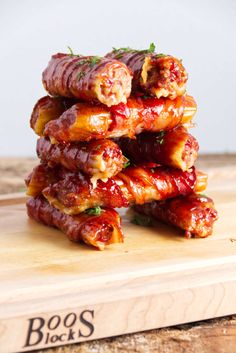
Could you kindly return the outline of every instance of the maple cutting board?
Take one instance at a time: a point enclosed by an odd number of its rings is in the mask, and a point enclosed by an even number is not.
[[[0,201],[0,259],[1,263],[0,282],[0,353],[26,351],[111,336],[216,317],[236,313],[236,192],[226,185],[224,189],[218,189],[208,194],[215,198],[220,217],[215,227],[214,235],[205,239],[185,239],[178,230],[161,224],[157,227],[150,228],[133,225],[130,221],[131,214],[123,212],[123,226],[125,234],[125,243],[110,246],[103,252],[97,251],[85,245],[70,242],[63,233],[39,224],[27,218],[23,195],[2,197]]]

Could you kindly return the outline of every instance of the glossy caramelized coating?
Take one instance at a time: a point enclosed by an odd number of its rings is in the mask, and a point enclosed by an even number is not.
[[[120,146],[125,156],[132,160],[133,163],[141,165],[148,162],[160,163],[160,164],[174,167],[185,171],[192,167],[197,157],[199,147],[196,139],[190,134],[187,131],[184,127],[180,125],[171,130],[157,134],[155,133],[143,133],[138,135],[136,139],[123,138],[115,139],[116,143]]]
[[[42,190],[47,187],[47,186],[56,182],[59,180],[60,170],[61,169],[56,168],[52,169],[47,166],[48,165],[42,164],[38,164],[33,170],[25,180],[25,182],[27,189],[27,195],[35,197],[41,194]]]
[[[134,208],[137,212],[150,216],[156,219],[183,229],[185,232],[186,237],[196,236],[197,237],[206,237],[212,234],[214,221],[215,222],[218,218],[217,212],[214,206],[213,200],[203,195],[194,193],[188,195],[162,201],[149,203],[142,205],[135,205]]]
[[[157,132],[163,130],[169,130],[179,124],[187,124],[192,118],[196,111],[196,104],[194,100],[191,96],[182,96],[173,100],[162,98],[163,99],[151,98],[144,99],[138,98],[129,98],[126,105],[122,103],[109,109],[101,105],[91,105],[83,103],[79,103],[73,106],[62,114],[58,119],[49,122],[45,127],[44,134],[50,137],[54,141],[88,141],[92,139],[111,138],[125,136],[132,138],[143,131]]]
[[[140,51],[126,48],[113,50],[113,51],[105,56],[107,57],[119,60],[127,65],[133,73],[132,92],[143,91],[159,98],[162,97],[168,97],[173,99],[184,94],[186,89],[186,84],[188,77],[187,73],[180,60],[172,56],[168,55],[151,53],[147,50]]]
[[[55,207],[68,214],[76,214],[97,206],[108,207],[127,207],[132,204],[141,204],[155,200],[160,200],[190,193],[193,191],[196,183],[196,174],[193,167],[188,171],[184,172],[177,169],[165,167],[160,167],[152,169],[137,167],[129,167],[119,173],[114,177],[105,182],[98,180],[95,189],[88,177],[79,172],[73,173],[63,170],[59,181],[46,187],[42,192],[46,199]]]
[[[51,167],[58,165],[61,165],[72,171],[80,170],[91,177],[93,177],[94,182],[98,179],[105,179],[113,176],[122,170],[126,159],[123,155],[121,150],[116,143],[108,139],[94,140],[89,142],[71,143],[65,143],[51,144],[49,139],[42,137],[37,142],[37,153],[39,158],[45,163]]]
[[[42,78],[44,86],[48,93],[54,96],[72,97],[84,100],[93,101],[98,101],[110,107],[110,106],[118,104],[121,102],[125,103],[131,92],[131,85],[132,75],[127,66],[119,61],[108,58],[102,58],[94,56],[82,56],[58,53],[59,54],[53,55],[47,67],[43,73]]]
[[[205,173],[201,171],[197,170],[196,173],[197,178],[197,182],[194,189],[195,192],[198,193],[206,190],[207,185],[208,181],[208,174]]]
[[[38,100],[33,109],[33,111],[31,115],[30,124],[31,128],[40,136],[42,136],[44,131],[45,125],[51,120],[57,119],[61,114],[72,106],[75,102],[74,100],[66,98],[45,96]]]
[[[82,213],[74,216],[67,215],[61,212],[50,205],[44,197],[40,196],[28,199],[26,204],[29,217],[37,221],[46,225],[58,228],[66,234],[71,241],[78,242],[83,242],[89,245],[92,245],[100,250],[104,250],[105,246],[114,243],[119,243],[123,242],[123,235],[120,224],[120,218],[118,214],[115,210],[107,208],[101,209],[101,213],[98,215],[90,215],[86,213]]]

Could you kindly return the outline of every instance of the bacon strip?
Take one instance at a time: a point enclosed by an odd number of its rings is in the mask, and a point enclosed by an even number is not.
[[[171,129],[179,124],[186,124],[192,119],[196,111],[196,104],[194,100],[191,96],[182,96],[173,100],[162,98],[163,99],[151,98],[144,99],[138,98],[129,98],[126,105],[122,103],[109,109],[104,106],[98,105],[91,105],[83,103],[78,103],[73,106],[62,114],[59,119],[48,122],[44,130],[44,135],[49,136],[55,143],[55,140],[60,142],[67,141],[87,141],[94,139],[111,138],[125,136],[132,138],[143,131],[157,132]]]
[[[131,86],[132,74],[125,64],[113,59],[88,56],[79,56],[59,53],[52,56],[51,60],[43,73],[42,78],[44,86],[48,93],[54,96],[75,97],[83,100],[94,101],[98,101],[110,107],[110,106],[118,104],[121,102],[125,103],[131,92]]]
[[[95,247],[100,250],[104,250],[105,246],[110,244],[123,242],[123,233],[120,224],[120,218],[118,214],[115,210],[106,208],[102,209],[100,215],[91,215],[84,213],[73,216],[67,215],[56,209],[48,203],[46,199],[39,195],[37,198],[30,198],[26,203],[28,215],[31,218],[46,225],[58,228],[66,234],[71,241],[78,242],[82,241],[87,244]]]
[[[30,124],[31,128],[40,136],[42,136],[44,131],[45,125],[50,121],[58,118],[61,114],[72,106],[76,102],[73,100],[68,98],[56,97],[45,96],[38,100],[38,101],[35,105],[33,111],[31,115]]]
[[[55,207],[68,214],[76,214],[97,206],[108,207],[127,207],[135,203],[141,204],[155,200],[160,200],[190,193],[193,191],[197,180],[194,168],[184,172],[177,169],[165,167],[159,167],[154,169],[150,169],[138,167],[129,167],[112,178],[105,182],[98,180],[96,187],[94,188],[89,178],[80,172],[74,173],[63,170],[59,177],[59,181],[51,184],[48,187],[44,188],[42,192],[46,199]]]
[[[71,143],[64,144],[66,143],[51,144],[49,139],[41,137],[37,142],[37,153],[39,158],[45,163],[52,167],[57,165],[61,165],[72,171],[80,170],[91,177],[93,177],[94,182],[98,179],[105,179],[113,176],[122,170],[126,159],[123,155],[121,150],[116,143],[108,139],[94,140],[89,142]]]
[[[197,237],[206,237],[212,234],[214,222],[219,218],[212,199],[203,195],[194,193],[189,195],[166,200],[159,202],[154,202],[141,205],[135,205],[134,208],[137,212],[150,216],[157,220],[176,226],[184,230],[186,237],[196,236]]]
[[[145,50],[141,51],[131,49],[129,50],[120,48],[122,49],[114,50],[106,55],[106,57],[119,60],[128,66],[133,73],[132,92],[143,91],[159,98],[162,97],[168,97],[173,99],[184,94],[186,89],[186,84],[188,77],[187,73],[180,60],[169,55],[151,53]]]
[[[122,150],[124,154],[136,164],[142,165],[148,163],[159,163],[163,165],[171,166],[185,171],[193,166],[197,157],[199,146],[196,139],[190,134],[187,131],[183,126],[177,126],[176,128],[159,134],[151,133],[143,133],[138,135],[136,139],[120,138],[115,140]]]

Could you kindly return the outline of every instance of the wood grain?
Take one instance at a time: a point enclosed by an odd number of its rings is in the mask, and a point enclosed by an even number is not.
[[[126,241],[124,245],[115,245],[109,250],[103,253],[92,251],[82,245],[71,244],[60,232],[55,230],[45,231],[43,226],[37,225],[32,234],[32,221],[25,221],[21,195],[15,204],[9,196],[7,201],[0,200],[1,216],[0,230],[7,224],[7,231],[1,239],[0,251],[2,264],[0,306],[1,323],[0,330],[1,338],[9,324],[11,332],[16,332],[18,341],[25,339],[25,327],[22,323],[22,317],[26,319],[34,313],[49,317],[58,312],[66,314],[73,309],[78,312],[89,307],[91,302],[96,314],[94,323],[96,332],[89,339],[104,337],[103,330],[109,335],[114,335],[153,328],[229,314],[235,312],[235,289],[236,224],[234,215],[236,195],[235,179],[232,175],[235,171],[235,165],[230,164],[226,174],[220,166],[209,166],[208,171],[214,170],[210,176],[209,194],[216,199],[221,218],[216,227],[214,236],[208,239],[188,240],[181,238],[175,230],[161,225],[158,230],[134,226],[129,223],[130,213],[126,217],[125,225]],[[46,352],[122,352],[126,351],[147,352],[214,352],[234,352],[236,341],[236,320],[232,317],[208,322],[181,326],[89,342],[47,350]],[[12,348],[17,340],[8,337],[5,344],[12,342]],[[15,220],[15,213],[22,215]],[[17,320],[12,324],[11,319]]]

